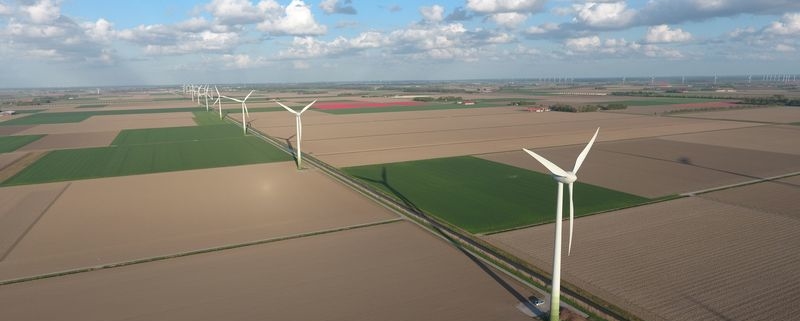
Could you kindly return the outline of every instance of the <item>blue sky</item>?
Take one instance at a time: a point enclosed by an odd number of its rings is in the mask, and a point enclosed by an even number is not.
[[[563,77],[631,77],[800,73],[800,0],[651,0],[647,1],[517,0],[395,1],[338,0],[304,1],[297,0],[121,1],[39,0],[0,0],[0,56],[6,68],[0,75],[0,88],[28,87],[132,85],[158,85],[192,83],[263,83],[340,81],[415,80]]]

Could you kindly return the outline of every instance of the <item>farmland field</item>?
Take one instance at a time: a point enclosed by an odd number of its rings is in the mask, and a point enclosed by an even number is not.
[[[483,233],[554,221],[556,190],[556,183],[550,176],[473,157],[457,157],[345,168],[345,172],[370,184],[405,203],[474,233]],[[650,199],[576,182],[575,214],[582,215],[643,203]],[[568,204],[565,208],[568,214]]]
[[[46,135],[22,135],[20,136],[0,136],[0,153],[4,153],[11,152],[19,148],[37,140],[45,136]]]
[[[697,98],[685,98],[657,97],[643,97],[640,99],[624,100],[616,102],[631,106],[641,106],[660,105],[683,104],[690,104],[712,102],[717,102],[721,100],[717,99]]]
[[[165,131],[156,130],[153,135],[146,131],[127,134],[121,133],[118,142],[120,146],[52,151],[16,175],[3,182],[3,186],[106,177],[227,166],[290,160],[290,156],[252,136],[244,136],[202,140],[185,140],[187,132],[172,129]],[[213,130],[197,132],[204,134],[236,131],[234,126],[211,126]]]
[[[213,140],[243,137],[242,130],[231,124],[224,124],[221,125],[175,127],[144,129],[133,129],[121,131],[111,144],[119,146],[163,143]]]
[[[0,122],[0,125],[24,125],[47,124],[70,123],[80,122],[93,116],[104,115],[119,115],[138,114],[163,113],[184,112],[190,110],[189,108],[161,108],[157,109],[135,109],[113,110],[70,112],[37,113],[30,116],[15,119],[3,122]]]

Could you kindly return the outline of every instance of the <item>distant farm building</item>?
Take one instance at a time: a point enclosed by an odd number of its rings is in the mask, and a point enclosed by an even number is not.
[[[8,116],[16,114],[16,111],[12,110],[8,110],[0,112],[0,116]]]

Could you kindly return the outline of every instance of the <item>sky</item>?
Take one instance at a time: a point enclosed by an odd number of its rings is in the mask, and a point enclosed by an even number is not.
[[[796,0],[462,0],[390,1],[336,0],[306,1],[297,0],[123,1],[40,0],[0,0],[0,62],[0,88],[196,84],[341,82],[411,80],[514,79],[549,77],[625,77],[790,74],[800,74],[800,1]]]

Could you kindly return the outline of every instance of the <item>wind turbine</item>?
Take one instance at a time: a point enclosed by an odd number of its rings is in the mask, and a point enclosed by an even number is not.
[[[558,182],[556,223],[552,279],[550,321],[559,321],[560,291],[561,250],[562,228],[563,184],[568,184],[570,197],[569,201],[570,207],[569,236],[568,255],[571,251],[573,228],[574,209],[573,202],[573,184],[577,179],[576,174],[586,157],[599,132],[599,127],[587,145],[579,155],[572,171],[565,171],[545,158],[527,149],[522,149],[532,156],[550,171],[554,179]]]
[[[215,88],[216,94],[217,94],[216,99],[212,105],[212,108],[214,105],[218,105],[219,115],[220,119],[222,119],[222,112],[221,97],[218,90],[216,85],[215,84]]]
[[[314,100],[303,108],[300,112],[298,112],[281,103],[282,102],[274,101],[278,104],[296,116],[296,128],[297,148],[296,152],[297,162],[297,168],[301,169],[302,154],[301,149],[302,127],[301,114],[311,107],[317,100]]]
[[[209,111],[208,99],[208,95],[209,87],[210,86],[206,85],[204,93],[205,101],[206,111]]]
[[[249,118],[249,111],[247,110],[246,101],[254,91],[255,90],[251,90],[249,94],[242,100],[225,96],[221,96],[223,97],[237,102],[240,102],[242,107],[242,119],[243,131],[246,136],[247,130],[247,125],[246,118]]]

